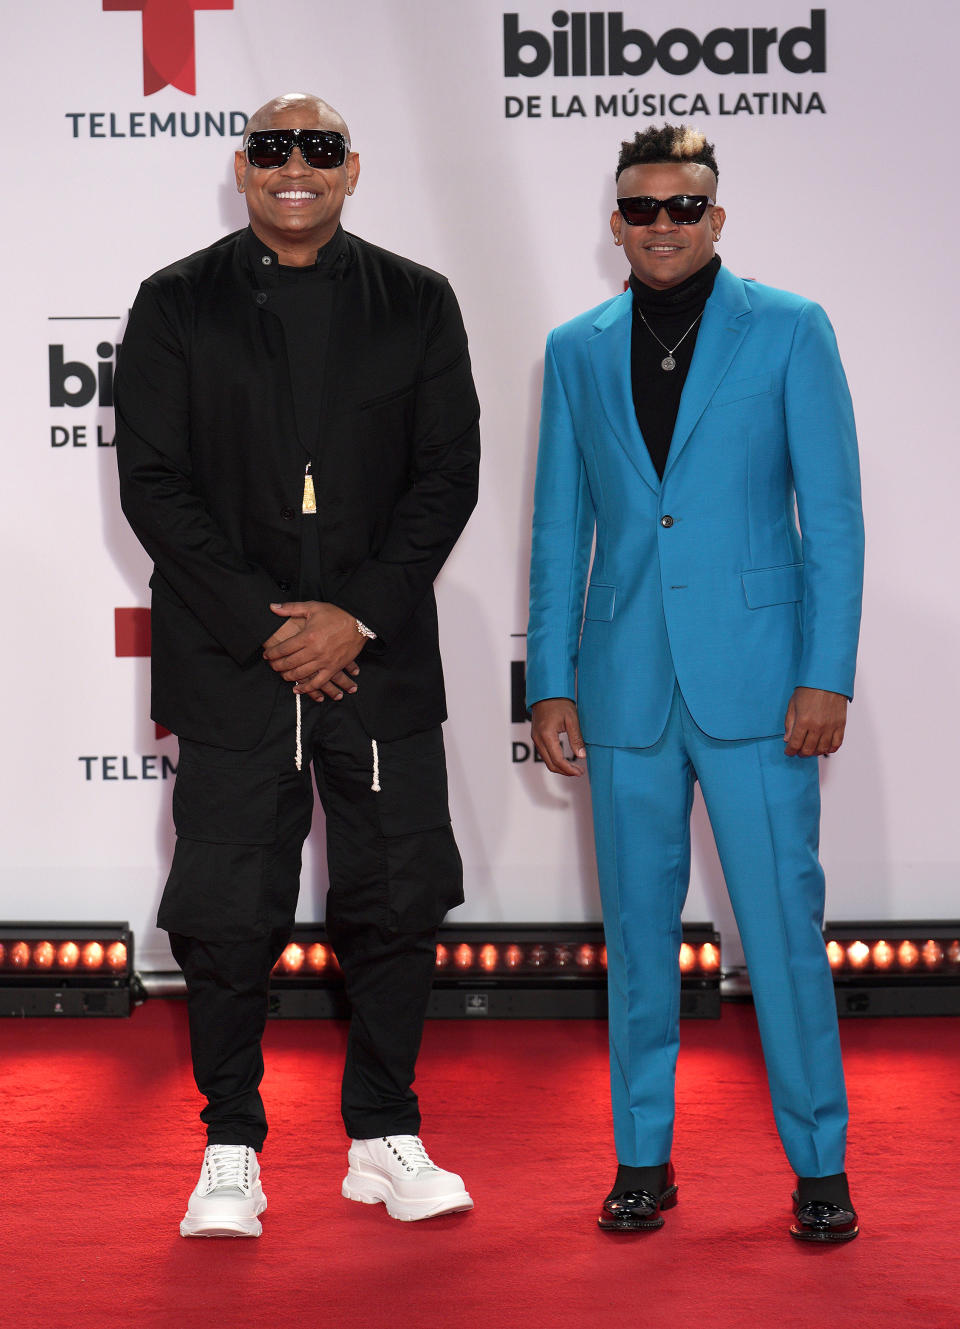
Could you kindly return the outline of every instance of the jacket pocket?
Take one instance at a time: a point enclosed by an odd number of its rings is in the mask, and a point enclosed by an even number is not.
[[[379,394],[374,396],[361,399],[357,403],[357,410],[364,410],[397,402],[413,393],[415,385],[406,385]]]
[[[773,388],[773,375],[766,374],[727,382],[718,389],[711,401],[711,405],[717,406],[738,401],[767,393]]]
[[[593,583],[588,589],[584,616],[588,619],[608,621],[613,620],[616,595],[616,587],[607,585]]]
[[[779,604],[799,601],[803,594],[803,564],[799,563],[745,571],[740,574],[747,605],[750,609]]]

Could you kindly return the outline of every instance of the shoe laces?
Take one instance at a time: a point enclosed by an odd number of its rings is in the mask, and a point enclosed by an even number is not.
[[[417,1136],[406,1135],[398,1137],[382,1137],[382,1141],[408,1171],[415,1172],[427,1170],[441,1171],[429,1157],[421,1139]]]
[[[222,1145],[210,1145],[206,1150],[205,1161],[213,1174],[214,1190],[233,1189],[242,1192],[248,1189],[250,1184],[249,1171],[249,1152],[246,1146]]]

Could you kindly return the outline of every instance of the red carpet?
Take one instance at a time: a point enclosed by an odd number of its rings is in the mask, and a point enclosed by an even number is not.
[[[261,1159],[269,1204],[261,1240],[182,1240],[176,1228],[199,1170],[203,1142],[189,1066],[183,1003],[152,1001],[127,1021],[0,1020],[5,1136],[5,1221],[0,1258],[0,1323],[4,1329],[140,1329],[355,1329],[485,1329],[597,1329],[677,1325],[700,1329],[880,1329],[958,1329],[958,1158],[960,1021],[945,1019],[846,1021],[842,1026],[853,1120],[848,1162],[863,1229],[849,1247],[802,1247],[787,1236],[791,1179],[774,1132],[751,1009],[726,1005],[721,1022],[686,1022],[683,1027],[676,1160],[681,1200],[660,1232],[635,1237],[600,1234],[593,1217],[613,1174],[606,1078],[606,1026],[596,1022],[431,1022],[419,1072],[426,1144],[439,1162],[462,1172],[477,1204],[474,1213],[414,1224],[394,1223],[380,1206],[359,1206],[339,1198],[346,1148],[336,1106],[344,1030],[331,1022],[275,1022],[268,1028],[266,1099],[273,1129]]]

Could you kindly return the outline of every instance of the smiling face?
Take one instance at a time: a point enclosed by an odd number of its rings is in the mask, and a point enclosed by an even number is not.
[[[650,226],[629,226],[617,210],[611,216],[611,226],[615,239],[622,244],[634,274],[643,283],[656,289],[667,289],[684,281],[709,262],[714,253],[714,243],[725,220],[724,210],[715,205],[707,207],[700,221],[692,225],[678,225],[671,221],[663,208]],[[617,194],[619,198],[644,196],[666,199],[679,194],[716,196],[717,180],[709,167],[687,162],[632,165],[622,172],[617,183]]]
[[[349,151],[342,167],[323,170],[312,169],[305,164],[298,147],[294,148],[286,164],[274,169],[261,169],[251,165],[242,150],[235,153],[235,170],[238,190],[245,194],[251,227],[260,240],[274,250],[284,265],[304,266],[314,263],[318,249],[328,242],[336,231],[346,194],[353,192],[359,173],[359,155]],[[257,129],[326,129],[339,131],[349,138],[345,125],[337,113],[324,104],[304,99],[302,104],[284,108],[262,118],[259,112],[250,125]]]

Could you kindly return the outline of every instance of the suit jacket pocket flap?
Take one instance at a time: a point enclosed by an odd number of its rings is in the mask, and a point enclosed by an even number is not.
[[[740,574],[748,607],[752,609],[765,606],[798,601],[803,597],[803,564],[793,564],[746,571]]]
[[[773,375],[767,374],[727,382],[717,389],[711,404],[715,406],[734,402],[769,392],[773,385]]]
[[[586,602],[585,617],[589,619],[600,620],[612,620],[616,595],[616,587],[600,584],[591,584],[588,590]]]

